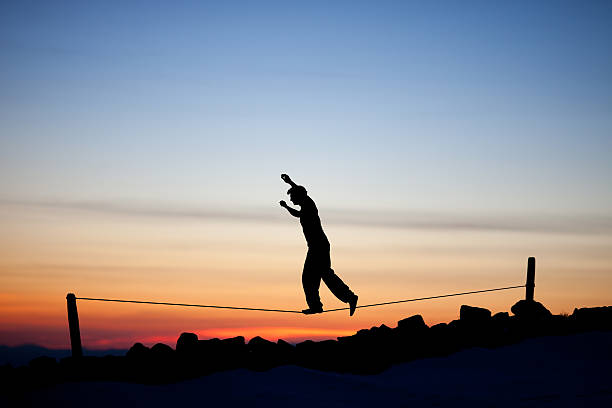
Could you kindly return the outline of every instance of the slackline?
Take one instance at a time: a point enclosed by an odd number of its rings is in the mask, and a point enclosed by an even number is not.
[[[104,298],[76,297],[76,299],[81,300],[109,302],[123,303],[144,304],[189,307],[210,308],[239,310],[271,312],[288,313],[297,313],[302,314],[302,311],[294,310],[272,309],[263,308],[245,307],[230,306],[210,305],[192,304],[150,301],[136,300],[110,299]],[[426,300],[480,293],[506,290],[526,287],[526,285],[513,286],[498,288],[456,293],[417,298],[369,304],[363,305],[358,305],[357,308],[361,308],[376,307],[386,305]],[[345,310],[349,310],[349,307],[342,307],[344,308],[329,309],[322,312],[323,313]]]

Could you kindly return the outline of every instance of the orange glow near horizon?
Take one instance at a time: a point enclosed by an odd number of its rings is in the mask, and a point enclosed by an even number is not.
[[[68,348],[65,293],[72,292],[79,296],[299,310],[305,307],[300,277],[305,248],[297,225],[224,222],[192,223],[140,220],[84,218],[80,215],[34,214],[3,214],[6,227],[0,234],[0,344],[13,345],[34,343],[53,348]],[[334,270],[360,295],[360,304],[364,304],[524,284],[527,256],[537,256],[536,298],[555,313],[571,313],[575,307],[606,305],[610,303],[611,269],[610,238],[606,236],[582,237],[509,232],[423,231],[367,228],[331,225],[326,229],[332,241],[332,259]],[[350,318],[347,311],[311,316],[290,314],[78,301],[82,339],[85,348],[129,348],[134,342],[153,343],[161,340],[173,346],[181,332],[195,332],[202,338],[244,336],[296,342],[307,339],[329,339],[352,334],[361,329],[383,324],[394,328],[400,319],[420,313],[429,325],[456,319],[462,304],[485,307],[495,312],[506,311],[525,294],[521,288],[505,291],[363,309]],[[322,283],[320,296],[326,308],[344,307]]]

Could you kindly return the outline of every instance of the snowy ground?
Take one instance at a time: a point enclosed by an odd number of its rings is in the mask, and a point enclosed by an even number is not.
[[[549,337],[529,340],[517,345],[492,350],[474,349],[464,351],[445,358],[433,358],[398,365],[378,375],[360,376],[320,372],[292,366],[281,367],[261,373],[244,370],[229,371],[175,384],[156,386],[109,382],[69,383],[34,392],[26,397],[26,405],[74,407],[123,407],[227,406],[303,407],[376,407],[379,403],[388,406],[425,407],[439,406],[466,407],[490,406],[501,407],[612,407],[612,331],[559,337]]]

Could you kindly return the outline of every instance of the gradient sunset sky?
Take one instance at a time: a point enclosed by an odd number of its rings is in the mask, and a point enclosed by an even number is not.
[[[612,305],[612,2],[542,1],[479,2],[345,1],[306,2],[4,1],[0,9],[0,345],[34,344],[68,349],[65,293],[81,296],[292,309],[305,308],[300,278],[306,247],[298,221],[278,206],[288,188],[279,178],[284,171],[307,189],[317,205],[331,245],[333,268],[366,303],[524,284],[528,256],[536,256],[536,298],[555,313],[571,313],[575,307]],[[358,310],[353,318],[342,311],[315,316],[84,302],[78,303],[83,343],[86,348],[128,347],[136,341],[173,343],[182,331],[191,331],[203,338],[241,335],[290,340],[332,338],[383,323],[394,328],[398,319],[420,313],[429,325],[457,318],[461,303],[507,312],[525,291],[515,290]],[[322,285],[324,308],[344,306]]]

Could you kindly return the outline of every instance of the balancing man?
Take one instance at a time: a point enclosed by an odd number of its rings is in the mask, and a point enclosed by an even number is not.
[[[349,304],[350,316],[354,314],[357,304],[358,297],[349,288],[335,273],[331,268],[330,249],[330,244],[323,230],[316,205],[312,199],[308,196],[305,188],[294,183],[287,174],[282,174],[280,178],[292,187],[287,191],[292,203],[300,206],[300,210],[289,207],[285,201],[280,201],[280,205],[288,210],[291,215],[299,218],[308,246],[308,250],[302,276],[303,287],[309,308],[301,311],[305,314],[321,313],[323,310],[319,295],[319,289],[321,278],[338,300]]]

